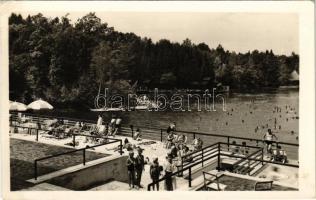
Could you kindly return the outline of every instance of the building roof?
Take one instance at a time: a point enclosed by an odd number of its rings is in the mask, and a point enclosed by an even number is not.
[[[297,71],[295,69],[290,75],[290,79],[291,81],[295,81],[299,80],[299,75]]]

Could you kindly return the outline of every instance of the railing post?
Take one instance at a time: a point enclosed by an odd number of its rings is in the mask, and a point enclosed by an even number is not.
[[[122,144],[122,140],[120,140],[120,155],[122,155],[123,151],[122,150],[122,146],[123,146]]]
[[[264,149],[262,147],[261,152],[261,161],[262,159],[261,163],[263,166],[264,162],[263,163],[264,155]]]
[[[38,129],[36,129],[36,141],[38,141]]]
[[[248,157],[248,171],[247,169],[248,173],[246,174],[250,175],[250,170],[251,172],[250,167],[250,161]]]
[[[181,155],[181,170],[184,170],[183,169],[183,157]],[[183,171],[181,171],[180,177],[181,176],[183,176]]]
[[[228,135],[227,139],[228,151],[230,150],[230,137]]]
[[[160,139],[161,143],[163,140],[163,130],[161,128]]]
[[[86,161],[86,154],[85,156],[86,150],[85,152],[86,148],[84,148],[83,151],[83,165],[85,165]]]
[[[34,160],[34,179],[37,180],[37,160]]]
[[[75,146],[75,136],[77,135],[73,134],[73,146],[75,149],[76,144]]]
[[[191,166],[189,169],[189,175],[188,179],[189,183],[189,187],[193,186],[191,185],[192,183],[191,184],[192,179],[191,174]]]
[[[221,170],[221,166],[219,165],[221,165],[220,160],[220,143],[218,143],[218,156],[217,157],[218,161],[217,166],[219,172]]]
[[[204,165],[204,154],[203,156],[204,149],[202,147],[202,168]]]

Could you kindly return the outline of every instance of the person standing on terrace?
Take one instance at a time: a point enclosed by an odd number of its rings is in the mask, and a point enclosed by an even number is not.
[[[142,156],[143,149],[142,149],[139,147],[137,148],[138,154],[135,160],[136,179],[136,184],[139,188],[143,188],[143,186],[141,184],[141,180],[142,172],[143,172],[145,168],[144,167],[147,162],[145,160],[143,154]]]
[[[129,157],[127,158],[126,167],[127,165],[128,176],[129,188],[131,189],[135,187],[136,180],[135,179],[135,163],[134,152],[132,151],[129,152]]]
[[[98,115],[97,126],[98,128],[101,124],[102,126],[103,121],[102,117],[100,116],[102,115]]]
[[[174,187],[172,187],[176,184],[172,184],[174,183],[172,182],[176,180],[173,180],[172,173],[174,173],[176,171],[176,167],[173,163],[172,156],[169,154],[166,159],[167,159],[167,162],[165,168],[165,190],[169,191],[173,191],[174,189]]]
[[[277,139],[276,140],[278,139],[275,134],[273,134],[271,129],[268,129],[268,130],[265,134],[263,138],[264,141],[267,146],[267,153],[271,153],[271,149],[273,141],[273,139]]]
[[[158,181],[161,174],[161,172],[163,169],[163,167],[159,165],[158,158],[155,158],[153,161],[153,162],[150,167],[150,176],[153,182],[154,182],[153,189],[154,191],[155,189],[155,185],[157,189],[158,192],[159,190],[159,183]]]

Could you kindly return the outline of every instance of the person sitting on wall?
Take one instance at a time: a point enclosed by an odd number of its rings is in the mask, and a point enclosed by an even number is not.
[[[167,136],[166,148],[168,149],[172,147],[171,146],[173,143],[174,137],[174,133],[173,132],[169,132]]]
[[[176,131],[176,125],[174,121],[173,123],[171,123],[167,129],[167,130],[168,135],[171,131],[172,132]]]
[[[132,151],[133,149],[133,145],[129,142],[127,138],[125,138],[124,143],[123,149],[124,148],[128,149],[126,150],[128,151]]]
[[[181,156],[185,156],[184,159],[185,162],[191,162],[193,159],[194,158],[190,155],[189,154],[193,152],[191,151],[190,150],[188,146],[185,146],[183,151],[183,155]]]
[[[187,137],[185,135],[179,135],[176,142],[178,150],[179,149],[184,149],[182,148],[186,145]]]
[[[281,145],[280,147],[278,144],[277,149],[272,150],[272,159],[270,160],[278,162],[286,163],[288,162],[287,155],[285,150],[282,150]]]
[[[140,130],[138,127],[134,135],[133,139],[139,141],[141,141],[142,140]]]
[[[203,141],[199,138],[196,138],[196,140],[195,138],[193,142],[194,150],[195,151],[201,150],[203,145]]]

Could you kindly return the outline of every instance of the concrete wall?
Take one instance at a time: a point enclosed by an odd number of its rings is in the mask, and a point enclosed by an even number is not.
[[[47,182],[52,184],[57,185],[73,190],[85,190],[97,185],[107,182],[111,180],[115,180],[128,183],[128,177],[127,173],[126,162],[127,156],[116,156],[113,158],[109,158],[105,161],[97,164],[86,163],[92,166],[81,169],[74,172],[69,173],[52,179]]]

